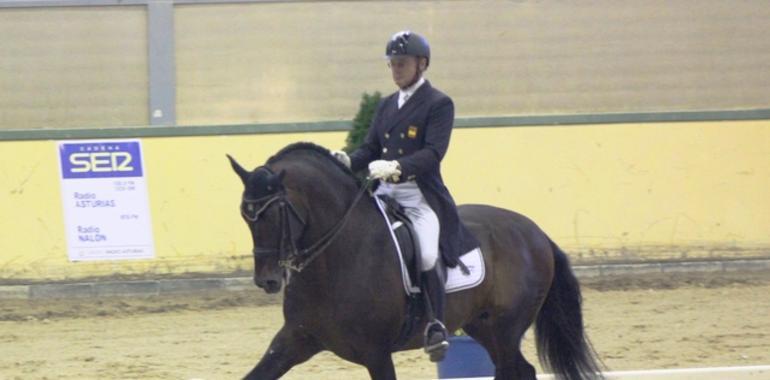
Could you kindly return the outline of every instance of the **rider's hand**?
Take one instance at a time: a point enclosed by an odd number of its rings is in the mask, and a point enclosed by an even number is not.
[[[333,156],[347,167],[350,169],[351,167],[351,161],[347,153],[341,150],[334,150],[336,151],[331,151],[331,155]]]
[[[369,177],[373,179],[377,179],[389,181],[394,182],[398,182],[401,172],[399,163],[396,161],[377,160],[371,162],[368,167],[370,173]]]

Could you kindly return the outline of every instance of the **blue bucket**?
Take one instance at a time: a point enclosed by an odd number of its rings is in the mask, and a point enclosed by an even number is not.
[[[444,360],[438,363],[438,373],[439,379],[465,378],[472,377],[485,377],[494,376],[495,372],[495,368],[486,350],[477,342],[472,338],[468,336],[454,336],[449,339],[450,345],[445,356]]]

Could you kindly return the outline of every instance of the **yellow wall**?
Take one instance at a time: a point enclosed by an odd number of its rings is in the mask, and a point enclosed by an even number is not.
[[[56,141],[0,142],[0,273],[0,278],[61,279],[118,274],[127,275],[145,273],[172,273],[226,271],[249,268],[250,262],[243,258],[250,253],[248,231],[239,216],[240,181],[231,170],[225,154],[230,153],[246,166],[257,166],[265,162],[268,157],[290,142],[306,140],[338,148],[345,137],[345,133],[321,133],[316,135],[302,134],[282,134],[222,137],[146,138],[142,142],[156,253],[156,260],[70,263],[67,258]]]
[[[770,121],[747,122],[671,123],[458,130],[454,136],[452,151],[444,165],[449,171],[449,187],[460,201],[494,204],[520,211],[535,220],[562,246],[577,256],[589,259],[636,259],[752,256],[770,254]]]
[[[630,124],[582,126],[458,129],[454,133],[451,150],[443,164],[445,178],[458,203],[487,203],[520,211],[535,220],[578,261],[646,259],[716,256],[741,257],[770,255],[770,121],[741,122]],[[200,272],[227,272],[249,268],[250,239],[237,211],[241,184],[229,167],[224,153],[233,154],[244,166],[255,167],[288,143],[303,140],[338,149],[344,144],[345,133],[332,133],[166,138],[142,139],[156,250],[155,260],[69,263],[66,252],[56,143],[52,141],[0,142],[0,278],[8,280],[77,279],[90,276]]]

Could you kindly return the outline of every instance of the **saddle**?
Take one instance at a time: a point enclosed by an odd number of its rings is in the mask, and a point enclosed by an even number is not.
[[[412,224],[403,207],[393,199],[384,195],[377,195],[375,201],[379,209],[389,226],[389,232],[397,248],[397,254],[400,264],[405,292],[409,296],[420,294],[420,262],[421,254],[419,246],[419,238]],[[453,268],[446,268],[446,292],[451,293],[472,288],[481,283],[485,276],[485,270],[483,257],[480,247],[460,255],[460,259],[457,266]],[[443,266],[443,259],[438,262]]]

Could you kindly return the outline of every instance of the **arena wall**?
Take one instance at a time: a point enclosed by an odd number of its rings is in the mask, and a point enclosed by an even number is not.
[[[409,29],[424,34],[431,43],[432,57],[427,77],[455,99],[459,116],[475,116],[744,109],[767,108],[770,103],[770,55],[770,40],[758,37],[770,33],[770,8],[758,1],[725,4],[719,1],[620,1],[606,0],[585,2],[529,1],[422,1],[412,2],[376,1],[185,5],[176,7],[175,25],[177,40],[178,124],[187,125],[345,119],[355,112],[355,104],[349,101],[363,90],[392,92],[390,74],[383,59],[385,43],[394,32]]]
[[[486,203],[517,210],[533,218],[580,263],[747,258],[770,256],[770,91],[770,38],[770,9],[761,0],[727,4],[721,1],[595,1],[591,3],[457,0],[412,2],[392,1],[211,1],[18,0],[0,3],[0,216],[0,279],[7,282],[62,280],[104,276],[151,276],[197,272],[226,273],[250,268],[248,232],[236,212],[240,185],[223,156],[229,152],[253,167],[290,142],[309,140],[334,149],[344,145],[345,132],[362,92],[394,90],[382,54],[387,37],[407,27],[429,38],[434,56],[427,77],[455,100],[459,124],[443,168],[447,183],[459,203]],[[143,145],[156,255],[154,260],[71,262],[67,258],[56,140],[122,138],[139,137]],[[156,119],[158,104],[172,108]]]
[[[484,203],[516,210],[532,218],[579,263],[770,257],[770,120],[750,121],[603,124],[527,127],[459,128],[454,131],[450,152],[443,162],[445,181],[459,203]],[[246,271],[251,267],[249,233],[238,212],[241,184],[230,168],[224,154],[232,154],[247,167],[256,167],[285,145],[298,141],[311,141],[332,149],[344,146],[345,132],[301,133],[142,138],[156,255],[156,259],[100,262],[70,262],[67,257],[56,140],[0,141],[0,277],[6,282],[70,280],[104,276],[149,276]]]
[[[94,128],[106,126],[139,126],[148,124],[147,35],[145,8],[140,6],[20,8],[4,8],[0,5],[0,88],[0,130],[39,128],[59,129],[66,128]]]
[[[357,100],[363,91],[392,92],[392,82],[383,57],[386,40],[396,32],[407,28],[425,35],[431,43],[432,59],[427,77],[456,100],[458,115],[466,117],[756,109],[770,108],[770,38],[770,9],[764,1],[727,2],[715,0],[650,1],[600,0],[588,2],[533,1],[378,1],[217,1],[206,5],[206,1],[16,0],[0,4],[0,130],[31,129],[96,128],[155,124],[152,88],[162,88],[156,95],[175,108],[176,119],[163,125],[213,125],[334,120],[348,120],[356,111]],[[154,8],[145,4],[170,7],[155,27],[150,21]],[[160,39],[169,44],[154,49],[149,46]],[[156,65],[168,70],[152,78]]]

